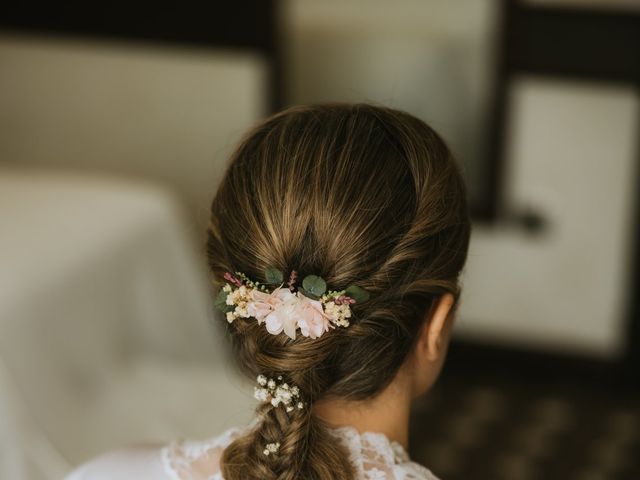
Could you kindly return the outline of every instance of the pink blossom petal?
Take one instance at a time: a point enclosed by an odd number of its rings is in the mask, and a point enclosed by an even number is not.
[[[259,324],[263,322],[265,317],[272,312],[273,308],[269,304],[262,302],[257,302],[253,301],[247,303],[247,309],[249,316],[253,317],[257,319]]]
[[[297,323],[294,317],[290,316],[289,316],[284,323],[284,330],[285,334],[291,338],[293,340],[295,340],[296,336]]]
[[[265,318],[265,322],[266,328],[268,332],[275,335],[281,333],[284,327],[282,320],[276,312],[272,312]]]
[[[330,328],[330,317],[326,314],[324,312],[322,305],[319,301],[311,299],[307,297],[301,296],[301,301],[297,308],[298,324],[303,335],[314,339],[319,337]]]

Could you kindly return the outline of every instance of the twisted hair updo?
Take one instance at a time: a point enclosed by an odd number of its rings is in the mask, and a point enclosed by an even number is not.
[[[224,272],[240,271],[261,282],[266,266],[274,266],[285,272],[296,270],[301,278],[311,273],[323,277],[331,288],[340,289],[354,282],[372,294],[369,301],[351,306],[354,314],[350,327],[334,329],[317,339],[270,334],[253,319],[238,319],[227,328],[242,369],[254,379],[258,374],[279,375],[299,388],[309,406],[289,412],[268,403],[257,406],[263,420],[250,433],[235,440],[223,453],[221,467],[225,480],[254,479],[304,480],[351,479],[355,476],[345,451],[331,437],[326,425],[313,414],[312,403],[322,398],[337,397],[354,400],[370,398],[382,391],[392,380],[411,349],[430,306],[444,293],[451,292],[457,301],[460,294],[459,277],[466,260],[471,228],[465,186],[461,172],[442,138],[424,122],[403,111],[371,104],[326,103],[291,107],[265,119],[246,134],[233,153],[228,170],[212,202],[208,244],[209,265],[217,285],[222,286]],[[280,442],[278,454],[263,455],[265,443]]]

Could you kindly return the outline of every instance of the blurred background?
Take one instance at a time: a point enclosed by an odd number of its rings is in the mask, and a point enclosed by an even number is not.
[[[411,425],[411,456],[444,479],[640,479],[640,190],[640,3],[636,0],[246,0],[171,7],[75,3],[5,6],[0,21],[0,479],[59,479],[73,466],[102,451],[127,444],[184,437],[205,438],[251,418],[254,403],[250,388],[231,367],[221,329],[215,327],[204,254],[208,207],[233,148],[244,131],[265,116],[290,105],[320,101],[372,101],[401,108],[425,120],[444,136],[463,166],[470,191],[474,225],[460,311],[447,365],[435,390],[416,406]]]

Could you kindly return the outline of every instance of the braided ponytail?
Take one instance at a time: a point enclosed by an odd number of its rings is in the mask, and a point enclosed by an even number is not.
[[[224,452],[222,457],[223,473],[225,479],[276,479],[281,480],[338,478],[349,480],[353,478],[350,464],[344,450],[331,436],[323,422],[307,409],[296,409],[290,413],[279,407],[274,407],[265,403],[256,410],[262,420],[250,433],[232,443]],[[280,444],[276,453],[265,455],[264,446],[276,442]],[[340,472],[338,477],[333,476]]]
[[[270,375],[298,388],[305,408],[286,408],[266,401],[258,405],[256,426],[230,444],[220,458],[224,480],[268,479],[289,480],[353,479],[357,477],[347,451],[313,410],[316,401],[329,398],[360,400],[374,397],[390,383],[411,350],[425,316],[439,296],[448,292],[458,299],[460,292],[458,279],[466,260],[470,231],[466,189],[460,171],[443,140],[422,121],[402,111],[369,104],[324,103],[290,108],[269,117],[247,133],[236,149],[224,179],[212,203],[208,242],[209,264],[217,287],[222,286],[225,272],[240,271],[260,282],[268,265],[284,271],[296,270],[301,278],[313,273],[338,290],[356,282],[372,295],[369,301],[353,305],[349,328],[335,328],[318,338],[269,333],[252,318],[238,318],[226,326],[239,364],[248,376]]]

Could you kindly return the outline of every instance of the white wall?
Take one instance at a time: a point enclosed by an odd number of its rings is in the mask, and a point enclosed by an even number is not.
[[[171,188],[187,205],[198,230],[207,223],[207,209],[234,143],[245,130],[266,113],[265,86],[267,66],[264,58],[252,53],[204,49],[135,45],[113,42],[41,37],[0,36],[0,162],[16,164],[74,168],[122,174],[161,183]]]

